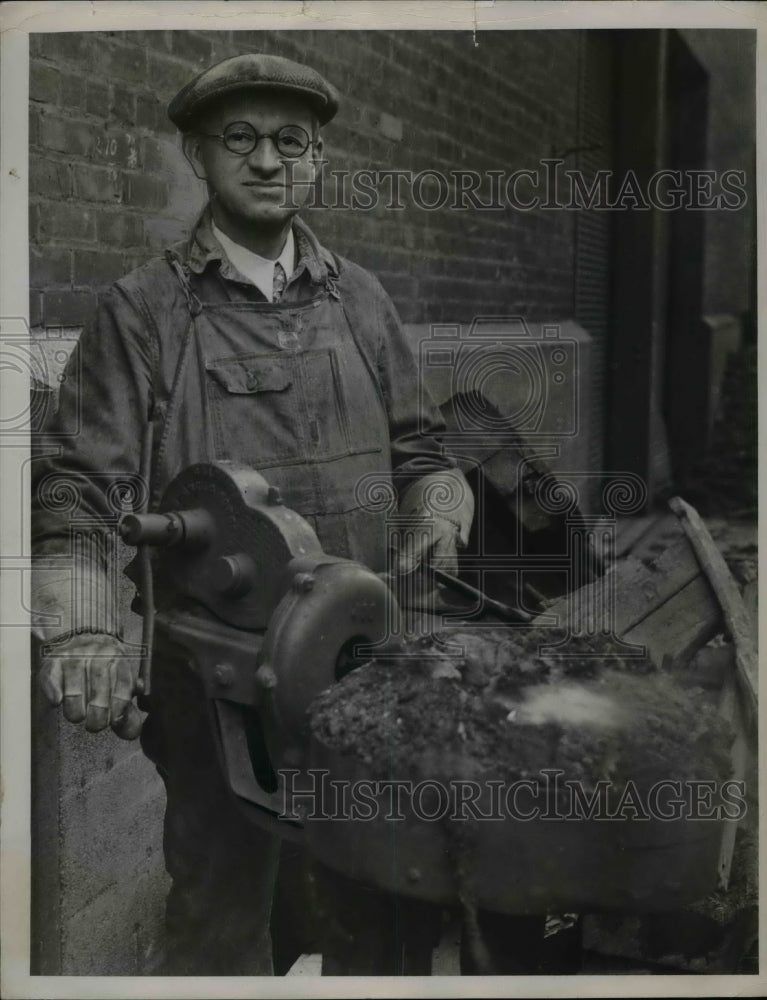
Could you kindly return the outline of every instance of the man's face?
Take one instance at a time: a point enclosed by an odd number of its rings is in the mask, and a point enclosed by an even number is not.
[[[185,152],[197,176],[208,182],[215,214],[238,225],[278,226],[289,220],[306,201],[315,178],[315,159],[321,157],[321,140],[313,141],[299,158],[290,158],[281,154],[276,147],[276,133],[285,126],[301,126],[311,139],[316,135],[316,125],[310,109],[298,99],[279,93],[240,92],[224,99],[202,115],[196,127],[200,131],[184,136]],[[221,140],[203,134],[222,135],[233,123],[248,123],[259,137],[268,134],[273,138],[260,138],[254,150],[246,156],[231,152]]]

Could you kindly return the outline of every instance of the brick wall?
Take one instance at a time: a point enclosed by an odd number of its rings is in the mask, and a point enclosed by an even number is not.
[[[164,112],[169,99],[196,72],[217,59],[256,49],[310,61],[347,95],[341,114],[325,131],[327,168],[510,171],[576,145],[578,52],[574,34],[563,32],[482,35],[476,48],[469,33],[226,32],[143,32],[33,35],[30,39],[30,317],[39,337],[52,337],[54,327],[77,331],[92,315],[99,290],[183,234],[203,203],[204,192],[183,159],[177,137]],[[136,747],[105,733],[95,738],[61,722],[35,695],[35,840],[33,966],[39,973],[132,974],[153,970],[161,952],[162,895],[165,889],[160,834],[163,799],[159,781]],[[573,212],[387,210],[382,206],[372,212],[312,209],[308,218],[323,242],[378,274],[406,322],[469,321],[475,315],[522,313],[532,320],[561,319],[573,313]]]
[[[96,292],[183,233],[202,201],[202,189],[181,157],[178,141],[164,111],[169,99],[184,82],[213,60],[251,50],[275,52],[311,62],[348,96],[338,117],[326,130],[327,171],[341,167],[371,169],[513,171],[575,144],[578,47],[568,32],[484,34],[475,48],[469,34],[426,32],[127,32],[31,36],[30,123],[31,324],[75,326],[86,322],[94,307]],[[308,216],[323,241],[378,273],[406,321],[467,320],[475,314],[522,312],[530,318],[562,318],[572,312],[573,213],[553,212],[419,210],[387,211],[383,203],[374,212],[314,209]]]

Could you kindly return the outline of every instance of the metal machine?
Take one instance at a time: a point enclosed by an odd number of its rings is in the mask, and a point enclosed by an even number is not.
[[[276,775],[279,768],[305,768],[307,749],[306,709],[314,697],[354,667],[365,648],[380,647],[399,614],[395,597],[383,579],[359,563],[325,554],[309,522],[285,506],[277,490],[252,468],[228,462],[190,466],[170,484],[156,513],[125,516],[119,529],[126,544],[138,546],[144,562],[151,563],[157,611],[149,607],[145,591],[142,612],[153,619],[154,655],[161,662],[164,655],[183,656],[202,681],[218,729],[221,763],[231,788],[257,823],[280,826],[284,836],[295,832],[295,824],[277,820],[291,810]],[[142,682],[145,694],[150,692],[149,662],[142,663]]]
[[[460,894],[443,824],[407,818],[401,824],[387,821],[385,808],[373,822],[352,822],[345,818],[306,822],[292,800],[314,781],[307,776],[311,768],[351,782],[366,779],[363,765],[311,739],[306,710],[315,697],[372,654],[390,654],[400,649],[400,606],[386,579],[358,563],[326,555],[309,523],[282,503],[279,493],[254,469],[226,462],[190,466],[169,485],[157,513],[125,516],[120,528],[125,542],[139,547],[144,567],[145,636],[153,637],[159,670],[164,656],[181,656],[202,681],[217,732],[222,767],[231,789],[254,821],[304,842],[326,865],[354,878],[403,895],[440,903],[454,902]],[[714,887],[722,824],[654,820],[648,823],[548,822],[546,818],[524,823],[508,820],[478,824],[473,852],[473,891],[479,905],[504,913],[540,913],[609,908],[629,911],[671,909],[701,897]],[[146,692],[151,687],[147,663],[142,672]],[[158,596],[155,616],[151,591],[153,580]]]

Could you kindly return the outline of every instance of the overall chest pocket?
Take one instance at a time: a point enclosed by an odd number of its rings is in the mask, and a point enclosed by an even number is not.
[[[334,349],[328,348],[297,353],[253,354],[231,356],[206,362],[208,392],[217,456],[245,462],[256,468],[338,458],[351,454],[353,450],[343,381]]]

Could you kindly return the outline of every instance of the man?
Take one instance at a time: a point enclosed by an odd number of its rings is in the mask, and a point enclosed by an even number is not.
[[[158,663],[146,724],[136,706],[138,662],[124,646],[109,587],[111,533],[105,529],[77,566],[75,585],[54,564],[69,551],[71,518],[114,526],[115,508],[110,486],[120,479],[134,484],[149,468],[150,507],[177,473],[193,462],[230,458],[256,467],[314,527],[326,552],[362,561],[378,571],[388,568],[383,521],[360,505],[358,484],[371,474],[391,478],[403,512],[428,516],[426,499],[435,480],[453,490],[458,500],[450,514],[433,518],[433,549],[402,548],[398,568],[409,572],[427,555],[449,565],[468,536],[473,510],[471,491],[440,445],[441,418],[419,389],[418,373],[394,309],[378,281],[362,269],[328,252],[297,216],[318,174],[322,155],[321,128],[339,108],[337,91],[312,68],[279,57],[251,54],[226,60],[200,74],[175,96],[168,114],[183,134],[183,150],[193,170],[207,185],[209,202],[187,241],[118,281],[102,299],[96,319],[82,335],[61,390],[59,410],[45,428],[37,471],[33,505],[36,569],[33,585],[37,638],[46,643],[40,676],[47,696],[69,721],[96,732],[109,726],[126,740],[138,737],[163,777],[168,795],[163,846],[172,884],[167,906],[167,974],[270,974],[269,917],[280,842],[243,821],[219,774],[201,688],[191,671]],[[58,503],[63,483],[72,502]]]

